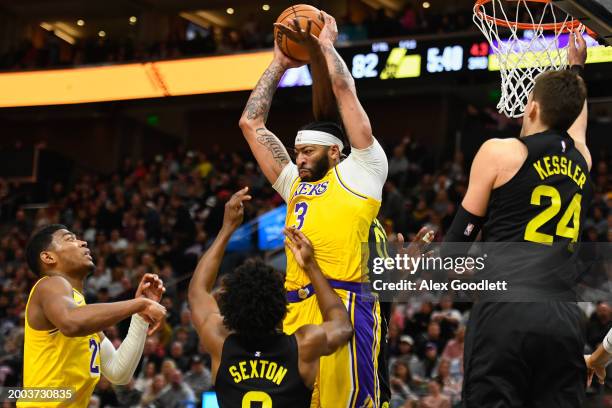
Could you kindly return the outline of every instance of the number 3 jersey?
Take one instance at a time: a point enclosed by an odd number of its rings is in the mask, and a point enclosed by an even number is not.
[[[311,403],[312,391],[306,387],[299,372],[298,354],[298,347],[295,335],[287,335],[280,333],[267,336],[262,339],[245,338],[237,334],[232,334],[227,337],[224,343],[219,367],[215,381],[215,386],[220,408],[253,408],[257,407],[270,408],[309,408]]]
[[[495,243],[488,248],[494,252],[495,259],[489,256],[490,265],[484,278],[505,279],[516,289],[535,289],[537,294],[571,293],[578,274],[576,263],[572,261],[577,251],[584,223],[593,195],[593,189],[586,160],[576,148],[573,139],[565,132],[547,131],[518,139],[527,147],[528,153],[526,160],[515,176],[508,182],[492,192],[489,206],[488,219],[483,228],[483,241]]]
[[[291,163],[286,166],[274,186],[287,203],[286,226],[299,228],[311,241],[315,250],[315,256],[325,276],[335,280],[354,282],[363,282],[367,276],[367,263],[368,259],[367,246],[370,226],[380,207],[382,195],[382,189],[386,179],[388,167],[386,156],[380,144],[375,140],[373,144],[365,149],[352,148],[351,153],[347,158],[328,171],[322,179],[311,182],[300,181],[296,164]],[[310,283],[306,273],[299,267],[290,250],[286,248],[287,261],[286,288],[289,291],[298,289]]]
[[[74,397],[71,401],[55,402],[29,402],[19,401],[16,407],[65,407],[86,408],[100,376],[100,357],[99,350],[100,338],[98,334],[80,337],[66,337],[57,328],[52,330],[36,330],[31,327],[28,320],[28,311],[30,300],[37,286],[46,276],[35,284],[30,293],[26,307],[24,347],[23,387],[68,388],[73,388]],[[84,296],[73,288],[73,298],[77,307],[85,305]]]

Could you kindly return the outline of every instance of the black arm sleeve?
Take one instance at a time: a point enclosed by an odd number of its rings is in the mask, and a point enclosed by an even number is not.
[[[473,242],[478,234],[484,221],[484,217],[480,217],[470,213],[462,206],[460,206],[451,225],[444,238],[444,242]]]
[[[439,252],[443,256],[451,256],[466,255],[481,229],[485,218],[474,215],[469,212],[462,206],[460,206],[450,227],[446,233]]]

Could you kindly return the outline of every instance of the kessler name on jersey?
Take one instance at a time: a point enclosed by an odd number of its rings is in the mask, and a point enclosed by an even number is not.
[[[303,182],[298,185],[292,197],[299,196],[314,196],[312,195],[318,196],[323,195],[327,190],[330,181],[327,181],[315,184]]]
[[[587,178],[582,168],[571,160],[563,156],[551,155],[553,156],[545,156],[532,164],[541,180],[544,180],[549,177],[556,175],[564,175],[569,177],[577,184],[580,189],[583,189],[584,183],[586,182]]]
[[[282,382],[288,370],[275,362],[270,362],[266,360],[250,360],[246,361],[241,361],[236,365],[229,366],[229,371],[235,383],[239,383],[249,379],[266,379],[277,385],[281,385]]]

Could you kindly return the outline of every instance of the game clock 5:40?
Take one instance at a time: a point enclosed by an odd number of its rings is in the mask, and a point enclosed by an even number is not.
[[[453,46],[447,46],[442,49],[435,47],[427,48],[427,64],[426,68],[428,73],[434,73],[446,71],[460,71],[463,66],[463,48],[457,44]]]

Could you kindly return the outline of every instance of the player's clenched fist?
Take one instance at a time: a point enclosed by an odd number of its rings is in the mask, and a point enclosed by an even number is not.
[[[166,315],[166,308],[160,304],[147,298],[143,298],[146,303],[143,311],[138,314],[150,325],[150,328],[148,334],[149,335],[153,334],[161,325]]]

